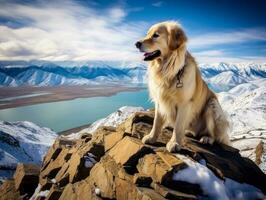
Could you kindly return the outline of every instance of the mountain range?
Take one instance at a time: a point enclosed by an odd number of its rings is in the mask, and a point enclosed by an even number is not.
[[[22,62],[14,62],[0,61],[0,86],[19,86],[23,85],[38,86],[51,86],[70,85],[121,84],[136,84],[145,83],[147,76],[146,77],[147,66],[143,63],[128,63],[120,64],[116,63],[88,62],[79,63],[73,62],[48,62],[42,61]],[[228,90],[239,84],[260,78],[266,78],[266,63],[263,64],[247,63],[234,64],[230,63],[216,63],[212,64],[200,64],[199,66],[203,77],[208,83],[211,88],[218,92]]]

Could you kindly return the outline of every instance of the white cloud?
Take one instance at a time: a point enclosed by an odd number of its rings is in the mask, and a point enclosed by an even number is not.
[[[210,63],[227,62],[231,63],[248,62],[265,63],[266,61],[266,56],[234,56],[234,57],[227,54],[225,50],[207,50],[205,51],[199,51],[193,52],[192,50],[192,54],[195,58],[197,62],[202,63]]]
[[[152,6],[157,7],[161,7],[163,3],[162,1],[157,1],[159,2],[152,3]]]
[[[0,13],[0,17],[4,17],[13,22],[17,21],[25,25],[17,28],[0,25],[0,60],[21,60],[42,59],[54,61],[59,60],[71,60],[75,61],[86,60],[96,60],[111,61],[115,60],[124,61],[140,61],[142,57],[133,44],[139,39],[143,37],[148,28],[148,23],[144,22],[138,22],[132,23],[125,20],[129,12],[137,12],[144,8],[124,8],[120,6],[116,6],[106,9],[97,10],[90,7],[85,7],[73,0],[55,1],[35,1],[38,3],[24,4],[5,1],[1,1]],[[245,29],[237,31],[213,33],[204,34],[194,37],[189,37],[189,47],[199,62],[235,60],[235,61],[251,59],[258,60],[265,60],[265,57],[235,57],[228,55],[223,51],[216,49],[215,45],[224,45],[249,42],[252,41],[266,41],[266,30],[261,28],[257,29]],[[159,1],[152,6],[161,6],[163,2]],[[203,49],[209,49],[204,51],[199,51]]]
[[[211,47],[217,45],[229,44],[242,43],[256,41],[266,41],[266,29],[264,28],[254,28],[250,29],[245,29],[237,31],[225,32],[210,33],[192,37],[189,40],[189,46],[194,49],[201,48]]]
[[[14,20],[27,21],[27,24],[21,28],[14,28],[0,25],[0,60],[35,59],[64,60],[137,60],[140,56],[134,46],[135,41],[143,36],[147,26],[144,22],[132,23],[124,23],[123,21],[127,14],[123,8],[115,7],[99,11],[83,6],[72,1],[68,0],[63,2],[55,2],[49,1],[49,3],[41,1],[33,5],[29,5],[13,3],[2,3],[0,10],[0,16],[10,18]]]

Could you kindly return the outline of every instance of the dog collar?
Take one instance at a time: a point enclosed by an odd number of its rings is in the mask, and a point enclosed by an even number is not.
[[[176,88],[180,88],[183,87],[183,81],[181,80],[183,73],[184,75],[185,64],[178,72],[176,75],[176,80],[177,80],[176,84]]]

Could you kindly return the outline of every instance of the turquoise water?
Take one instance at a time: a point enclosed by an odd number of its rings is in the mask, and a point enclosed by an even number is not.
[[[122,92],[112,96],[108,97],[102,97],[80,98],[72,100],[39,104],[6,109],[0,110],[0,120],[11,121],[30,121],[35,123],[41,126],[48,127],[58,132],[75,127],[83,125],[94,122],[98,119],[102,118],[115,111],[119,108],[123,106],[140,106],[145,108],[145,109],[153,107],[153,104],[149,101],[147,89],[144,89],[139,91],[133,92]]]

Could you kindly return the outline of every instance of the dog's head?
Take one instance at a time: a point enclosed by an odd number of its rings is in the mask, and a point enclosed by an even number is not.
[[[170,22],[166,21],[168,22],[164,22],[153,25],[149,30],[146,36],[146,37],[139,41],[135,44],[136,46],[140,51],[140,52],[144,52],[144,61],[150,61],[152,60],[161,58],[161,59],[165,58],[173,51],[177,49],[186,43],[187,39],[187,38],[184,32],[179,24],[175,22]]]

